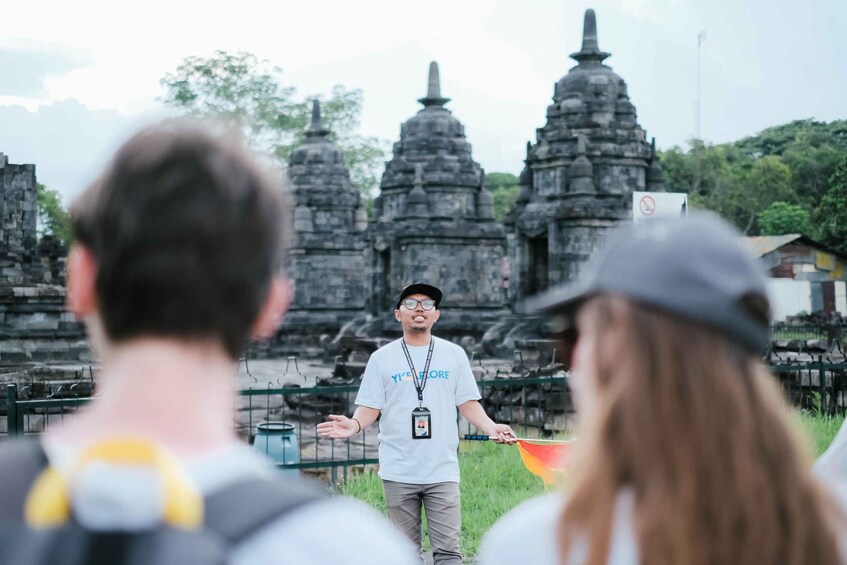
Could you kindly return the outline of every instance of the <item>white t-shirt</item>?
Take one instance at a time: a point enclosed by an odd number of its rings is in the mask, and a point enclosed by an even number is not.
[[[459,482],[457,405],[481,398],[467,356],[460,346],[433,336],[433,352],[423,395],[423,406],[431,411],[432,439],[412,439],[412,411],[418,407],[418,398],[411,371],[399,339],[388,344],[373,353],[368,362],[356,401],[358,405],[380,410],[379,431],[379,443],[380,477],[386,480],[416,484],[429,484],[441,482]],[[415,370],[422,376],[426,362],[428,346],[408,347]]]
[[[296,564],[334,565],[339,563],[362,565],[418,565],[420,560],[410,542],[383,517],[363,502],[347,497],[329,497],[294,510],[259,530],[233,549],[229,562],[235,565],[255,565],[281,562]],[[75,518],[83,525],[92,529],[107,529],[138,530],[160,521],[162,502],[158,478],[151,470],[94,463],[86,467],[76,480],[72,493],[72,502]],[[231,484],[253,477],[279,477],[279,473],[268,460],[241,443],[225,449],[183,461],[187,475],[205,496]],[[61,447],[47,444],[45,448],[52,465],[60,469],[73,458],[74,453]]]

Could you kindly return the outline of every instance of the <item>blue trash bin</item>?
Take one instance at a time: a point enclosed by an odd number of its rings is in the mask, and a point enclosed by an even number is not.
[[[256,428],[256,433],[253,445],[254,449],[266,455],[275,465],[300,463],[300,453],[294,425],[284,422],[270,421],[259,423]],[[295,478],[300,476],[300,469],[280,469],[284,475]]]

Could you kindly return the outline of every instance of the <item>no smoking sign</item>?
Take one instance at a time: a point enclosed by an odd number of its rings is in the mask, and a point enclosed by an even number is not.
[[[653,197],[649,195],[645,195],[640,199],[639,206],[642,215],[647,216],[652,216],[656,209],[656,203]]]
[[[688,205],[686,193],[648,192],[641,192],[633,191],[632,210],[633,221],[648,220],[665,217],[682,217],[687,216],[687,211]]]

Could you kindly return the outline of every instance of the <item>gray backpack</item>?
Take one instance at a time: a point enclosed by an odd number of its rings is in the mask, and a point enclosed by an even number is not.
[[[107,532],[86,530],[72,519],[62,526],[48,529],[33,529],[26,526],[23,520],[24,503],[32,482],[47,465],[47,459],[39,443],[34,440],[7,444],[0,453],[0,480],[3,488],[0,494],[0,562],[21,565],[61,564],[66,565],[130,565],[153,564],[161,565],[226,564],[232,549],[268,524],[303,505],[323,498],[326,492],[316,483],[304,480],[294,483],[272,480],[252,479],[233,484],[204,498],[204,527],[198,530],[182,530],[164,524],[141,532]]]

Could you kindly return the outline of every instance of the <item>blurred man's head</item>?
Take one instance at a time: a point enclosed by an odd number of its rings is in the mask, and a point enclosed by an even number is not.
[[[235,359],[247,338],[271,334],[287,304],[287,287],[279,276],[285,220],[280,187],[275,187],[263,171],[234,139],[224,139],[192,126],[157,125],[141,131],[120,148],[102,175],[72,204],[71,213],[77,244],[69,259],[69,305],[79,316],[97,314],[108,342],[117,344],[136,338],[149,337],[218,342]]]

